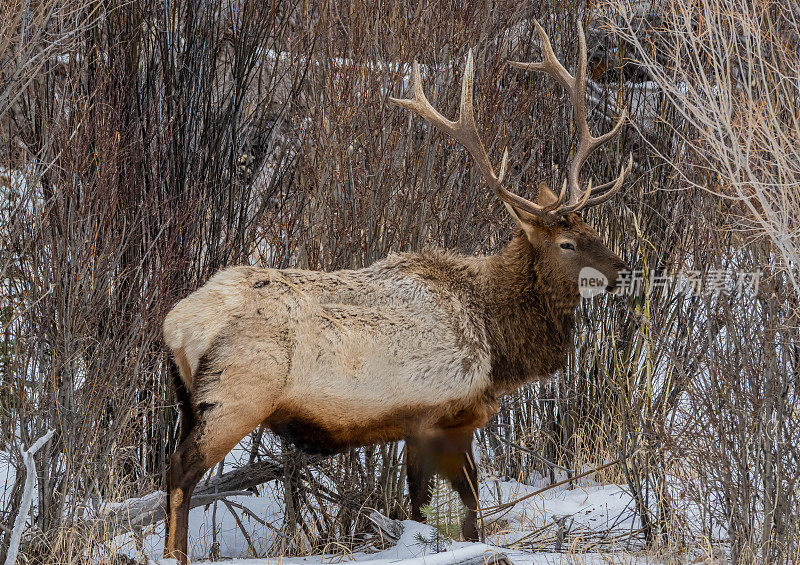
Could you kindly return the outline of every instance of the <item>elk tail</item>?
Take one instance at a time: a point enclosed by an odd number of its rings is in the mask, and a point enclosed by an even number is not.
[[[173,382],[173,386],[177,403],[180,411],[180,437],[179,444],[185,440],[195,427],[197,423],[197,416],[193,405],[190,391],[185,382],[174,359],[170,358],[168,364],[168,369]]]

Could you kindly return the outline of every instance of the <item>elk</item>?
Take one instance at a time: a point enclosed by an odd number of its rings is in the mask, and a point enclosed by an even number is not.
[[[448,479],[468,510],[462,528],[465,539],[477,540],[477,474],[471,451],[472,435],[498,410],[498,398],[525,383],[547,378],[561,368],[572,340],[575,312],[579,299],[578,274],[587,266],[604,274],[612,291],[625,263],[604,245],[598,234],[581,219],[579,211],[606,201],[619,191],[632,166],[632,156],[613,181],[584,188],[579,173],[589,154],[618,134],[626,117],[625,112],[607,134],[593,138],[587,125],[585,105],[586,46],[583,31],[579,26],[580,55],[575,78],[558,62],[544,29],[536,22],[544,57],[540,63],[510,63],[518,69],[548,72],[569,92],[579,141],[559,195],[542,183],[535,202],[508,191],[504,184],[507,150],[496,175],[477,131],[473,108],[473,58],[470,50],[463,78],[458,121],[449,121],[433,108],[424,94],[418,64],[414,65],[413,98],[391,101],[415,113],[465,146],[490,189],[504,204],[516,224],[512,239],[499,254],[477,257],[436,250],[391,255],[364,269],[327,272],[291,269],[279,270],[240,266],[222,270],[171,309],[164,322],[164,338],[174,357],[173,373],[181,416],[180,444],[169,461],[165,556],[187,562],[187,527],[190,497],[198,480],[247,434],[262,425],[308,452],[331,454],[352,447],[404,439],[412,519],[422,520],[421,507],[427,503],[429,482],[436,471]]]

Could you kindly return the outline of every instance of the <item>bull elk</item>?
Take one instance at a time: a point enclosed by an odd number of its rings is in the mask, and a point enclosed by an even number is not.
[[[547,378],[561,368],[572,339],[580,269],[590,266],[604,274],[612,291],[625,263],[605,246],[596,232],[577,213],[607,200],[619,191],[632,166],[632,157],[612,182],[583,188],[580,171],[589,154],[620,132],[625,112],[607,134],[593,138],[587,124],[585,104],[586,47],[583,31],[579,26],[580,56],[574,78],[556,58],[545,31],[536,23],[543,51],[541,63],[509,63],[519,69],[548,72],[569,92],[579,141],[558,196],[542,183],[535,202],[510,192],[504,185],[507,151],[496,175],[476,128],[473,110],[473,59],[470,51],[463,77],[458,121],[449,121],[433,108],[423,92],[418,65],[414,65],[413,98],[391,101],[414,112],[465,146],[486,183],[504,204],[517,225],[510,243],[497,255],[475,257],[434,250],[392,255],[364,269],[327,272],[290,269],[278,270],[243,266],[224,269],[170,310],[164,322],[164,340],[174,355],[173,373],[181,416],[180,445],[171,457],[167,476],[168,496],[165,556],[187,562],[187,528],[190,498],[197,481],[246,435],[261,424],[305,451],[329,454],[354,446],[404,440],[413,519],[422,520],[421,507],[427,502],[429,481],[437,471],[448,479],[468,510],[462,528],[465,539],[477,539],[477,475],[471,452],[472,434],[498,410],[497,398],[528,382]]]

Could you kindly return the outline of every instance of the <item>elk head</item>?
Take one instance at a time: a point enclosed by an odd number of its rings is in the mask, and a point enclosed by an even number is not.
[[[545,30],[535,21],[542,46],[543,61],[533,63],[509,62],[514,68],[547,72],[568,91],[571,101],[579,140],[559,194],[555,195],[545,183],[540,184],[536,202],[524,198],[508,190],[504,184],[508,154],[505,149],[498,174],[494,171],[476,127],[473,105],[473,57],[470,49],[462,82],[459,117],[456,121],[449,121],[429,103],[424,93],[418,64],[414,62],[413,99],[389,99],[394,103],[413,111],[440,130],[461,143],[470,153],[480,173],[495,195],[500,198],[529,241],[542,266],[554,284],[562,283],[577,290],[580,275],[587,267],[598,271],[608,280],[607,289],[612,290],[626,264],[603,243],[599,236],[580,216],[580,211],[607,201],[619,191],[633,164],[632,155],[614,180],[593,187],[590,180],[585,188],[580,177],[581,168],[590,154],[618,134],[627,116],[625,110],[610,131],[598,137],[591,136],[587,122],[585,102],[586,48],[583,27],[578,23],[580,53],[574,78],[557,59]]]

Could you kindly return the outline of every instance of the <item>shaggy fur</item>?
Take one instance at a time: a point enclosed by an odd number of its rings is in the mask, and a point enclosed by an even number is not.
[[[433,469],[450,478],[470,510],[464,532],[466,537],[476,537],[474,475],[469,447],[473,430],[484,425],[497,409],[497,398],[526,382],[549,377],[562,366],[574,325],[574,311],[579,299],[577,279],[581,267],[594,266],[614,282],[624,263],[604,246],[595,232],[574,214],[550,225],[511,208],[519,227],[502,253],[486,257],[469,257],[435,250],[390,256],[365,269],[327,272],[236,267],[223,270],[173,308],[164,321],[164,339],[174,354],[184,392],[188,391],[193,426],[171,461],[169,531],[165,555],[185,561],[188,500],[196,480],[253,429],[262,424],[309,452],[332,453],[352,446],[409,439],[410,486],[415,517],[426,498],[424,492]],[[420,469],[421,459],[436,459]],[[575,250],[561,247],[566,240]]]

